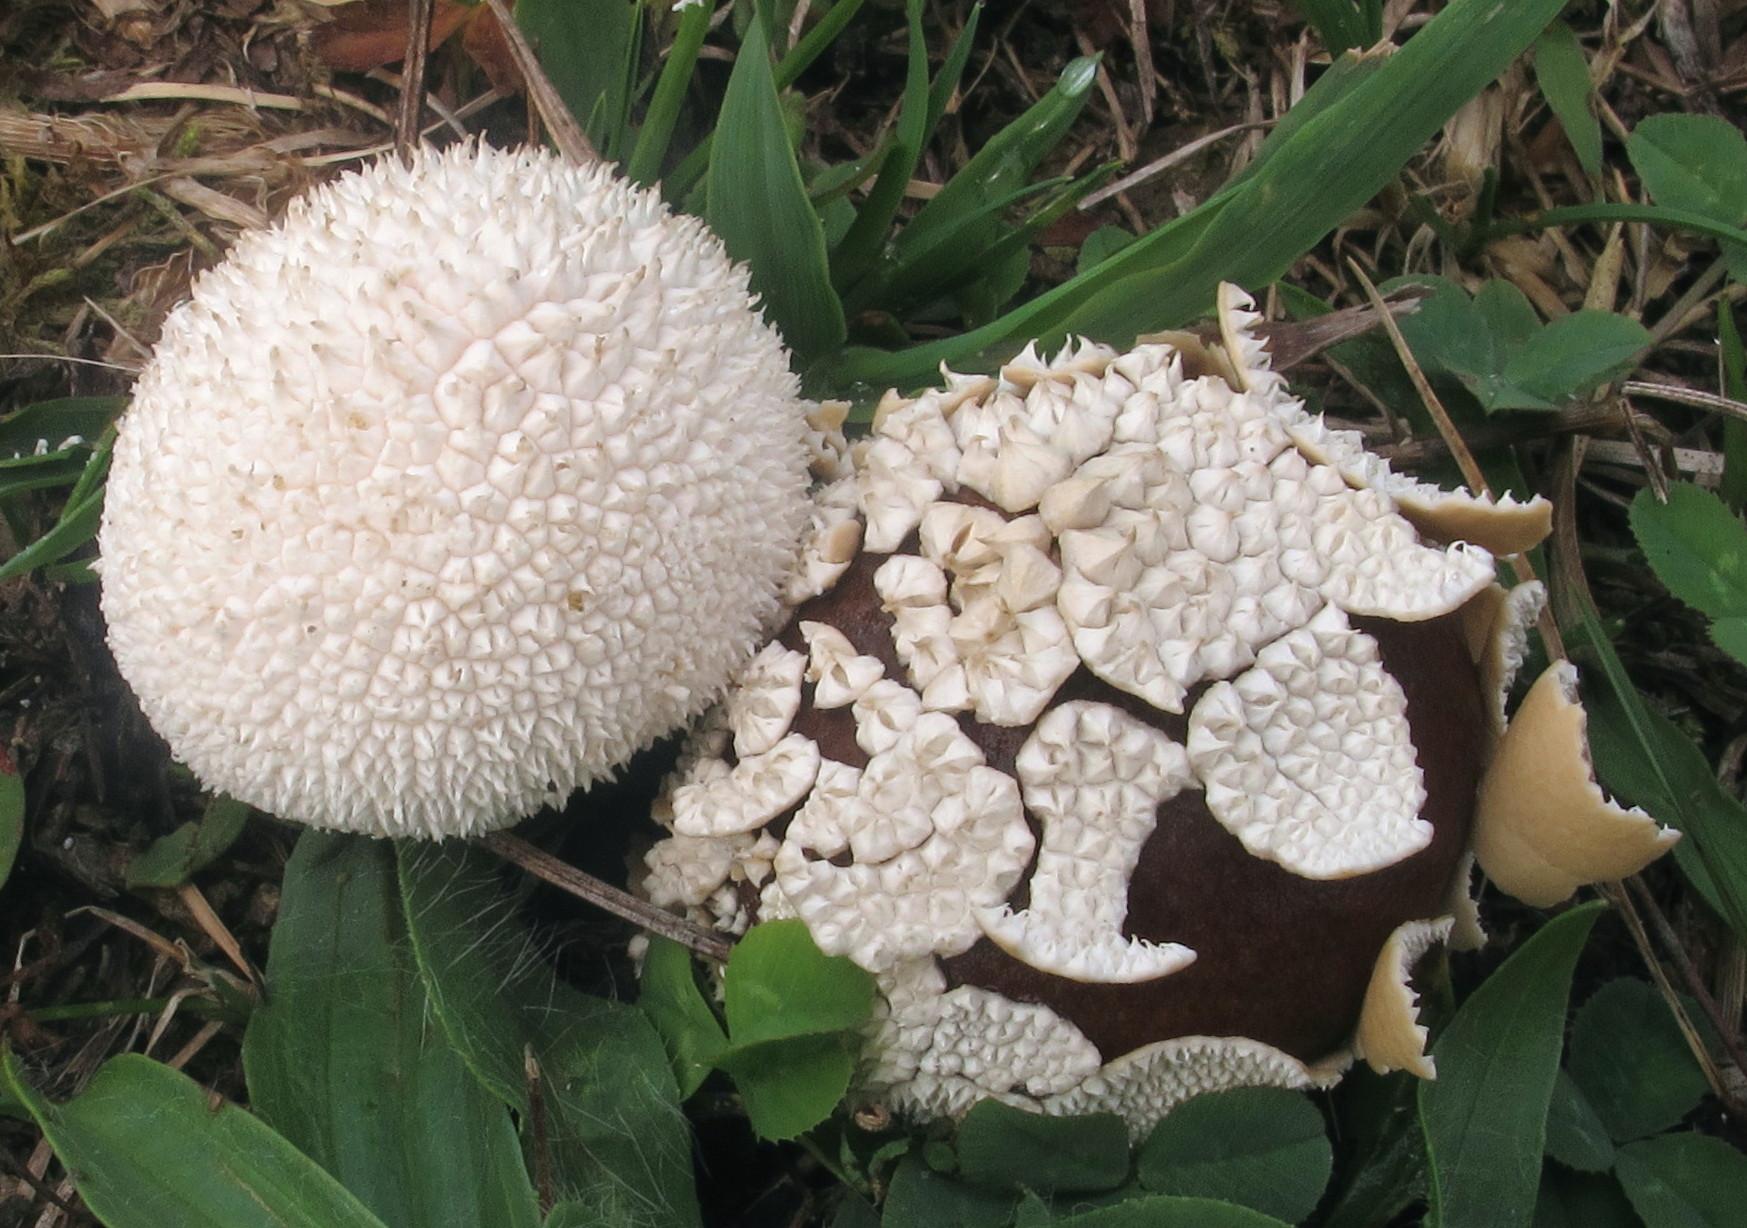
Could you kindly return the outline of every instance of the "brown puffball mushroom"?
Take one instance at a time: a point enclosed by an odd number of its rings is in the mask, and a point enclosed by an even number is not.
[[[956,375],[914,400],[889,393],[847,461],[824,439],[812,530],[786,596],[793,616],[692,734],[655,810],[671,834],[648,852],[641,888],[657,903],[732,934],[761,919],[800,916],[823,951],[849,957],[875,976],[883,998],[857,1075],[860,1096],[915,1119],[955,1115],[987,1096],[1050,1113],[1117,1111],[1139,1135],[1189,1095],[1236,1085],[1323,1086],[1360,1054],[1374,1066],[1433,1076],[1407,976],[1431,944],[1477,939],[1468,887],[1477,795],[1483,798],[1481,862],[1507,888],[1541,900],[1642,866],[1670,842],[1646,817],[1618,818],[1594,789],[1565,683],[1507,727],[1504,704],[1541,602],[1540,586],[1499,587],[1493,553],[1523,550],[1549,531],[1549,505],[1436,490],[1401,475],[1305,410],[1270,366],[1246,298],[1222,289],[1219,343],[1161,334],[1124,353],[1083,341],[1046,362],[1030,349],[992,377]],[[1557,783],[1551,811],[1531,796],[1541,779]]]

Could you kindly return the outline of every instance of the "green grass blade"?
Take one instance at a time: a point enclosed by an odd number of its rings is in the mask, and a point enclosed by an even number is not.
[[[840,0],[780,59],[774,71],[774,78],[778,92],[790,88],[799,77],[836,39],[866,0]],[[673,201],[686,200],[707,170],[714,138],[710,135],[689,152],[667,179],[665,185],[666,198]]]
[[[951,98],[961,82],[984,7],[982,0],[977,0],[970,10],[963,28],[943,61],[941,69],[930,87],[925,140],[931,139],[945,113]]]
[[[408,945],[392,846],[366,837],[305,831],[287,865],[281,907],[271,936],[265,999],[250,1017],[242,1050],[253,1109],[396,1228],[445,1228],[456,1223],[536,1228],[539,1212],[509,1111],[477,1081],[439,1029],[429,1026],[426,997]]]
[[[1431,1174],[1431,1224],[1438,1228],[1528,1228],[1540,1177],[1548,1112],[1563,1043],[1566,1006],[1574,967],[1602,905],[1598,901],[1572,909],[1547,924],[1524,944],[1465,1001],[1433,1048],[1438,1077],[1419,1086],[1419,1107]]]
[[[899,236],[896,245],[898,265],[924,245],[932,234],[1019,188],[1077,118],[1088,99],[1096,76],[1097,58],[1083,57],[1070,62],[1048,94],[989,140],[916,215]]]
[[[1592,222],[1607,224],[1619,222],[1641,222],[1703,235],[1727,244],[1747,245],[1747,230],[1690,211],[1653,205],[1601,203],[1591,205],[1562,207],[1541,212],[1521,224],[1525,229],[1539,229],[1553,226]]]
[[[19,454],[29,457],[42,439],[52,446],[74,435],[94,441],[112,424],[127,404],[127,398],[118,396],[56,398],[28,405],[0,419],[0,457]]]
[[[790,346],[804,360],[838,345],[846,334],[842,306],[830,283],[822,224],[809,201],[788,136],[761,26],[754,22],[738,54],[725,97],[709,164],[707,220],[734,257],[751,265],[753,289],[763,296],[765,311]]]
[[[104,492],[101,487],[77,502],[69,501],[56,525],[41,537],[0,565],[0,582],[59,561],[93,538],[97,533],[101,520]]]
[[[26,816],[26,796],[22,776],[17,772],[8,755],[0,751],[0,890],[4,887],[11,874],[22,841]]]
[[[908,54],[907,77],[893,147],[884,160],[878,176],[850,228],[832,256],[832,280],[839,289],[848,289],[870,269],[878,258],[921,154],[928,134],[929,89],[927,47],[922,22],[923,0],[907,0]]]
[[[682,11],[674,38],[627,166],[627,174],[633,181],[646,184],[654,182],[666,157],[672,135],[686,91],[691,81],[701,46],[709,28],[713,5],[700,3]]]
[[[1297,0],[1297,6],[1322,40],[1332,57],[1350,49],[1363,49],[1376,39],[1374,34],[1368,41],[1365,15],[1353,0]]]
[[[0,1081],[11,1097],[28,1111],[71,1175],[88,1208],[109,1228],[382,1228],[384,1223],[324,1170],[246,1110],[216,1097],[182,1073],[137,1054],[124,1054],[108,1060],[81,1094],[64,1104],[52,1104],[25,1081],[14,1053],[4,1050]]]
[[[1717,306],[1722,392],[1736,401],[1747,401],[1747,351],[1744,347],[1733,309],[1725,298],[1719,297]],[[1747,422],[1731,417],[1725,419],[1723,425],[1724,471],[1718,492],[1734,511],[1747,510]]]
[[[1585,173],[1598,179],[1602,172],[1602,136],[1600,123],[1593,106],[1593,90],[1587,63],[1574,31],[1562,21],[1556,21],[1547,28],[1535,45],[1534,68],[1538,85],[1571,145]]]
[[[1562,0],[1456,0],[1339,100],[1294,131],[1232,197],[1192,250],[1167,266],[1149,268],[1106,289],[1061,323],[1062,332],[1084,333],[1122,346],[1140,332],[1178,325],[1208,310],[1220,280],[1257,288],[1277,279],[1292,263],[1385,186],[1461,106],[1505,70],[1562,7]]]
[[[635,0],[521,0],[515,7],[516,21],[536,51],[543,69],[596,148],[609,160],[617,156],[624,139],[631,92],[631,71],[641,27],[641,14]]]

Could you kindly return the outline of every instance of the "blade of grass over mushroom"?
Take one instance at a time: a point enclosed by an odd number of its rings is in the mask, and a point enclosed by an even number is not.
[[[1052,343],[1073,332],[1121,345],[1142,332],[1179,325],[1207,311],[1221,279],[1255,287],[1267,284],[1384,186],[1466,101],[1501,74],[1561,8],[1560,0],[1456,0],[1394,52],[1366,55],[1326,86],[1320,81],[1283,120],[1250,170],[1194,210],[1142,237],[1084,273],[975,332],[891,354],[853,348],[821,367],[815,377],[841,388],[914,387],[931,377],[940,363],[966,364],[983,355],[1003,356],[1034,337]]]
[[[691,1178],[689,1138],[662,1038],[640,1010],[584,995],[556,981],[502,889],[497,864],[488,854],[460,844],[438,845],[403,843],[397,847],[402,905],[415,959],[438,1024],[477,1078],[520,1117],[534,1172],[549,1162],[561,1197],[580,1203],[603,1224],[633,1223],[654,1228],[691,1228],[700,1218]],[[538,1079],[531,1087],[530,1057]]]
[[[626,168],[628,177],[639,183],[652,183],[659,177],[684,98],[692,79],[699,53],[710,24],[712,4],[696,4],[681,11],[676,32]]]
[[[475,1078],[439,1028],[430,1027],[425,994],[406,941],[393,848],[384,841],[313,831],[303,833],[286,868],[281,906],[271,937],[265,1001],[252,1014],[243,1043],[244,1065],[253,1109],[343,1183],[387,1223],[405,1228],[471,1223],[533,1228],[539,1212],[508,1109]]]
[[[642,16],[639,5],[630,0],[518,0],[513,13],[517,24],[531,42],[548,77],[597,150],[609,160],[622,156]]]
[[[67,1168],[88,1208],[110,1228],[383,1228],[383,1223],[328,1173],[246,1110],[214,1096],[184,1074],[137,1054],[123,1054],[107,1061],[79,1096],[54,1105],[26,1082],[16,1057],[8,1047],[0,1057],[0,1085],[30,1115]]]
[[[1548,1109],[1563,1043],[1565,1011],[1574,966],[1603,905],[1593,901],[1554,918],[1524,944],[1467,999],[1433,1047],[1439,1077],[1419,1086],[1419,1107],[1430,1167],[1431,1223],[1438,1228],[1502,1228],[1528,1224],[1540,1175]]]
[[[799,359],[809,359],[838,345],[846,334],[842,306],[831,285],[822,226],[808,198],[790,143],[760,24],[754,22],[737,56],[720,115],[709,164],[707,220],[734,257],[751,265],[753,289],[763,296],[765,309]]]

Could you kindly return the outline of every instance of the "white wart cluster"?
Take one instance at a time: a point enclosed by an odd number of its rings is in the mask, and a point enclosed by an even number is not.
[[[810,427],[780,339],[759,317],[746,277],[706,229],[602,166],[571,167],[544,153],[465,146],[382,161],[297,199],[276,228],[247,235],[170,318],[120,429],[101,534],[104,612],[115,657],[153,725],[206,784],[273,812],[322,826],[391,834],[462,835],[513,822],[612,768],[713,701],[773,626],[806,518]]]
[[[861,1091],[913,1116],[956,1114],[987,1095],[1050,1112],[1120,1111],[1139,1132],[1189,1094],[1243,1082],[1307,1088],[1339,1075],[1362,1012],[1372,1061],[1428,1071],[1405,980],[1425,934],[1446,935],[1463,901],[1475,794],[1538,596],[1497,587],[1493,550],[1517,551],[1547,531],[1548,505],[1440,492],[1400,476],[1303,410],[1268,364],[1245,299],[1224,290],[1219,343],[1173,334],[1122,353],[1084,342],[1046,361],[1029,351],[992,377],[946,375],[945,387],[910,400],[890,393],[848,466],[827,475],[788,600],[793,618],[690,740],[655,812],[672,833],[649,852],[643,886],[653,900],[733,933],[756,919],[800,916],[820,946],[876,973],[885,1002],[866,1049]]]

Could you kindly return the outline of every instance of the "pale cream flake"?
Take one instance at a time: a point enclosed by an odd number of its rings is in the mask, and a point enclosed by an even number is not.
[[[1546,590],[1540,582],[1530,581],[1507,590],[1497,584],[1490,585],[1462,607],[1462,623],[1471,657],[1479,667],[1482,694],[1486,702],[1489,730],[1494,740],[1503,734],[1506,724],[1506,704],[1517,675],[1528,654],[1530,630],[1545,608]]]
[[[811,405],[805,416],[807,445],[810,469],[815,479],[821,482],[833,482],[849,474],[848,445],[844,430],[851,404],[845,401],[825,401]]]
[[[1217,683],[1204,694],[1189,717],[1188,751],[1214,817],[1252,853],[1309,879],[1342,878],[1378,870],[1423,849],[1432,839],[1432,825],[1418,817],[1426,799],[1423,776],[1415,758],[1402,687],[1383,669],[1375,640],[1350,628],[1343,613],[1330,606],[1303,627],[1261,650],[1255,666],[1232,682]]]
[[[1403,1069],[1422,1079],[1435,1079],[1435,1064],[1425,1049],[1429,1031],[1418,1022],[1418,997],[1411,987],[1412,968],[1433,945],[1449,939],[1455,918],[1447,916],[1435,919],[1406,922],[1392,932],[1376,960],[1352,1046],[1355,1054],[1380,1075]]]
[[[864,1073],[864,1084],[900,1114],[922,1119],[960,1115],[981,1099],[992,1097],[1035,1110],[1041,1098],[1069,1091],[1100,1068],[1097,1048],[1072,1024],[1043,1005],[1017,1003],[995,992],[963,985],[943,993],[944,981],[930,994],[895,995],[890,1015],[876,1030],[876,1039],[899,1048]]]
[[[1133,1139],[1144,1138],[1168,1112],[1193,1096],[1237,1087],[1264,1086],[1301,1090],[1332,1085],[1339,1073],[1310,1067],[1274,1047],[1246,1038],[1194,1036],[1156,1042],[1113,1060],[1071,1090],[1044,1099],[1042,1111],[1054,1115],[1074,1115],[1103,1111],[1116,1112],[1126,1120]]]
[[[898,547],[919,522],[923,511],[944,492],[941,480],[932,476],[909,448],[897,440],[882,436],[860,441],[851,451],[855,461],[858,502],[865,521],[864,548],[879,553],[889,553]]]
[[[739,759],[731,768],[723,759],[701,760],[668,795],[674,832],[694,836],[728,835],[752,831],[798,803],[809,791],[821,767],[819,745],[801,734],[791,732],[782,736],[769,751]]]
[[[684,912],[690,919],[735,934],[743,933],[752,920],[736,886],[743,880],[757,886],[769,880],[779,843],[769,832],[760,831],[724,837],[673,836],[658,842],[644,855],[644,868],[636,889],[658,906]]]
[[[1193,783],[1185,750],[1159,731],[1106,704],[1076,701],[1056,706],[1038,724],[1015,759],[1026,805],[1042,824],[1042,846],[1029,882],[1029,907],[1017,913],[1006,907],[978,910],[977,920],[991,940],[1015,957],[1043,971],[1077,981],[1105,983],[1147,981],[1180,970],[1195,959],[1194,951],[1178,943],[1157,944],[1124,937],[1121,931],[1127,913],[1129,881],[1143,845],[1155,827],[1158,805]]]
[[[1083,341],[1076,352],[1064,351],[1045,367],[1032,349],[1005,369],[1000,387],[991,395],[958,406],[950,422],[959,455],[955,479],[1011,514],[1031,510],[1046,489],[1067,476],[1078,464],[1103,450],[1111,440],[1117,411],[1134,391],[1134,385],[1109,366],[1115,352]]]
[[[807,663],[804,655],[773,641],[764,647],[745,668],[726,699],[724,705],[736,755],[742,759],[770,751],[788,731],[800,707],[802,682]]]
[[[1351,489],[1333,468],[1311,464],[1289,445],[1259,394],[1235,393],[1221,380],[1206,377],[1179,386],[1176,400],[1154,424],[1154,440],[1118,444],[1045,493],[1040,510],[1059,535],[1064,574],[1057,603],[1081,657],[1095,674],[1167,711],[1180,712],[1187,689],[1204,679],[1227,677],[1251,663],[1260,646],[1307,622],[1326,601],[1349,612],[1421,619],[1454,609],[1491,581],[1493,561],[1484,550],[1457,545],[1444,550],[1426,548],[1381,492]]]
[[[828,624],[804,620],[797,625],[809,649],[806,678],[814,684],[813,706],[822,709],[834,709],[852,703],[884,676],[884,667],[877,658],[856,653],[854,647],[843,633]]]
[[[894,555],[875,572],[874,585],[893,621],[894,646],[925,706],[936,711],[974,711],[980,720],[1001,725],[1022,725],[1033,721],[1080,662],[1053,601],[1061,573],[1049,557],[1050,535],[1035,515],[1008,521],[990,509],[938,502],[925,512],[919,530],[925,557]]]
[[[858,486],[854,475],[840,478],[816,492],[813,499],[809,526],[802,536],[799,562],[787,579],[781,596],[785,607],[797,606],[830,590],[854,560],[862,545],[863,525],[858,516]]]
[[[929,954],[953,955],[967,949],[981,934],[971,910],[999,903],[1013,889],[1035,845],[1024,820],[1017,783],[985,765],[980,751],[944,713],[908,709],[901,729],[861,770],[828,760],[820,765],[816,785],[790,824],[775,862],[777,881],[823,951],[847,956],[876,973],[901,960]],[[897,686],[887,680],[873,686],[855,705],[858,712],[884,688]],[[832,863],[847,852],[849,865]]]

